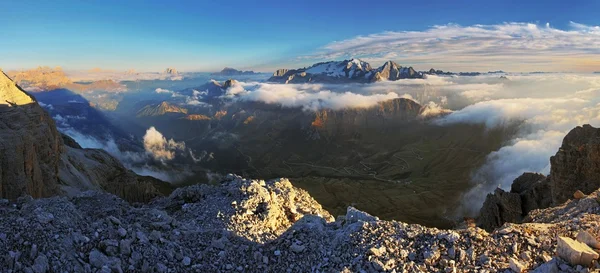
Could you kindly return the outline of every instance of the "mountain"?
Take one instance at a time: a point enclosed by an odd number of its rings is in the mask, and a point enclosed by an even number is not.
[[[527,214],[535,209],[541,209],[560,204],[572,198],[575,192],[579,190],[584,194],[589,194],[600,188],[600,166],[596,163],[600,162],[600,129],[587,125],[575,127],[566,135],[558,152],[550,158],[551,167],[549,177],[540,174],[526,173],[515,179],[509,192],[499,189],[488,195],[480,212],[479,223],[488,230],[501,226],[504,222],[520,222]]]
[[[83,149],[71,139],[59,133],[53,120],[39,105],[35,99],[24,91],[4,74],[0,72],[0,143],[0,197],[8,199],[14,199],[26,194],[35,198],[52,196],[59,194],[75,194],[76,192],[93,189],[111,192],[131,201],[147,201],[168,191],[170,187],[167,183],[150,177],[139,176],[123,167],[121,163],[104,151],[95,149]]]
[[[175,75],[179,74],[177,70],[174,68],[168,67],[170,68],[166,68],[164,72],[166,74]]]
[[[382,81],[393,81],[401,79],[408,79],[423,78],[423,74],[414,70],[412,67],[403,67],[392,61],[387,62],[379,68],[373,69],[370,64],[359,59],[349,59],[351,60],[323,62],[315,64],[307,68],[295,69],[278,69],[268,81],[272,82],[287,83],[305,83],[309,82],[322,83],[348,83],[352,82],[363,83]]]
[[[35,92],[51,91],[58,89],[68,89],[80,93],[88,93],[93,91],[120,92],[126,91],[126,87],[117,81],[107,79],[85,82],[75,82],[70,79],[61,67],[49,68],[51,67],[39,67],[34,69],[19,71],[12,71],[7,73],[16,83],[30,91]]]
[[[243,71],[232,68],[226,67],[219,72],[212,73],[211,75],[220,76],[230,76],[247,75],[251,75],[260,74],[259,72],[249,71]]]
[[[155,105],[148,105],[144,107],[138,111],[136,116],[138,117],[161,116],[169,113],[184,114],[188,114],[188,109],[174,105],[165,101],[160,103]]]

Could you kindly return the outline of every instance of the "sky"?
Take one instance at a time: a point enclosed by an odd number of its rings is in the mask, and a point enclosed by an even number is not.
[[[431,68],[456,71],[568,71],[583,72],[600,71],[600,20],[596,13],[600,8],[600,1],[469,1],[465,0],[445,1],[336,1],[155,1],[114,1],[11,1],[2,5],[0,20],[0,67],[6,70],[32,68],[40,65],[55,66],[76,70],[99,68],[116,70],[161,71],[170,66],[182,71],[217,71],[226,66],[243,69],[271,72],[275,69],[303,67],[319,61],[361,58],[379,67],[387,59],[423,70]]]

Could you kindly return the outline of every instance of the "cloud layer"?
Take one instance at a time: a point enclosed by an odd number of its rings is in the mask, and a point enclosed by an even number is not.
[[[399,60],[408,65],[414,65],[421,69],[427,69],[432,66],[438,69],[470,71],[484,71],[501,69],[515,72],[530,71],[564,71],[568,70],[587,71],[597,69],[600,61],[600,27],[571,22],[568,30],[553,28],[550,24],[542,25],[511,22],[494,25],[481,25],[463,26],[452,24],[438,26],[422,31],[391,31],[352,38],[328,44],[315,54],[301,57],[301,59],[318,60],[357,57],[374,62],[382,62],[388,60]]]

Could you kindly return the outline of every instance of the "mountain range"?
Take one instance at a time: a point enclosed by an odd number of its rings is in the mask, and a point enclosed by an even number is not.
[[[359,59],[349,59],[351,60],[323,62],[315,64],[307,68],[291,69],[278,69],[268,81],[282,83],[306,83],[310,82],[315,83],[347,83],[351,82],[364,83],[383,81],[393,81],[401,79],[412,79],[423,78],[423,74],[414,70],[412,67],[403,67],[392,61],[388,61],[378,68],[374,68],[368,63]]]
[[[220,72],[215,72],[210,75],[221,76],[232,76],[247,75],[251,75],[260,74],[262,73],[251,71],[243,71],[228,67],[224,67]]]
[[[471,272],[483,270],[487,272],[588,272],[600,257],[597,252],[600,216],[599,140],[600,130],[587,125],[573,129],[564,139],[561,147],[551,159],[550,177],[527,173],[516,179],[509,193],[499,190],[489,196],[478,220],[489,232],[466,221],[454,229],[441,229],[381,219],[346,204],[344,212],[335,218],[304,190],[295,187],[288,178],[263,180],[227,175],[213,185],[201,184],[178,188],[172,192],[169,184],[153,178],[136,175],[107,153],[97,149],[84,149],[74,140],[58,132],[54,122],[36,99],[0,72],[0,267],[6,272],[223,272],[227,271],[250,272],[316,271],[323,272]],[[278,176],[282,171],[275,168],[270,170],[253,159],[262,158],[262,162],[283,163],[281,169],[310,169],[291,180],[300,180],[315,176],[319,165],[333,177],[351,179],[349,186],[361,188],[360,196],[370,195],[360,177],[369,175],[383,187],[389,187],[415,172],[430,177],[445,169],[437,167],[445,158],[468,152],[463,148],[447,153],[440,149],[420,149],[428,140],[422,136],[460,144],[450,130],[439,136],[429,136],[426,131],[419,131],[417,140],[405,151],[390,151],[394,142],[411,143],[406,137],[416,128],[428,127],[418,123],[423,106],[411,100],[395,99],[367,109],[307,113],[299,109],[285,109],[258,103],[221,105],[208,119],[190,120],[186,122],[214,122],[203,135],[213,135],[213,148],[238,150],[249,169],[244,172]],[[425,200],[419,209],[424,215],[432,197],[451,198],[444,191],[445,186],[457,186],[445,179],[416,199],[405,194],[397,197],[406,201]],[[475,141],[466,145],[471,149],[481,149],[476,144],[489,145],[488,130],[480,127],[481,132],[465,126],[451,129],[468,134]],[[230,145],[222,142],[227,131],[249,139],[253,145]],[[379,188],[377,199],[387,199],[397,194],[391,188]],[[323,155],[350,150],[358,155],[350,158],[347,152],[323,162]],[[257,156],[251,149],[277,152]],[[334,194],[340,194],[349,189],[342,185]],[[389,173],[403,170],[406,174],[393,176]],[[413,166],[419,162],[424,162],[423,169]],[[336,128],[333,133],[322,131],[332,127]],[[290,158],[273,158],[284,153]],[[310,150],[301,142],[309,140]],[[300,162],[304,158],[314,161]]]

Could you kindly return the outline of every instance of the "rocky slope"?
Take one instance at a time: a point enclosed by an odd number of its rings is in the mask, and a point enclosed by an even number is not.
[[[388,61],[380,67],[375,69],[368,63],[358,59],[349,59],[351,60],[323,62],[315,64],[307,68],[293,69],[278,69],[268,81],[283,83],[305,83],[309,82],[322,83],[347,83],[351,82],[364,83],[382,81],[393,81],[401,79],[408,79],[423,78],[423,74],[414,70],[412,67],[403,67],[392,61]]]
[[[286,178],[269,181],[249,180],[231,175],[218,185],[197,185],[178,189],[169,196],[140,207],[134,207],[114,195],[93,191],[85,192],[73,197],[55,197],[43,199],[21,198],[14,202],[0,199],[0,260],[5,272],[309,272],[521,272],[537,269],[531,272],[588,272],[588,266],[600,267],[592,255],[590,259],[582,257],[584,246],[574,246],[571,237],[597,246],[594,235],[600,233],[598,191],[580,200],[570,201],[558,207],[532,213],[530,224],[508,224],[491,233],[479,228],[470,226],[455,230],[442,230],[392,221],[383,221],[349,206],[346,215],[334,219],[304,191],[293,187]],[[557,250],[563,258],[555,257]],[[587,263],[585,267],[576,263]]]
[[[24,91],[4,74],[0,74],[0,197],[8,199],[15,199],[25,194],[36,198],[52,196],[58,194],[73,194],[82,190],[104,190],[121,196],[129,201],[147,201],[157,196],[162,195],[161,191],[168,191],[168,184],[148,177],[141,177],[128,170],[117,160],[102,150],[92,149],[82,149],[74,141],[63,136],[57,131],[55,123],[45,110],[40,107],[35,99]]]
[[[549,177],[539,174],[525,173],[513,182],[510,192],[499,189],[488,196],[481,210],[479,220],[480,225],[489,230],[497,227],[506,222],[520,222],[531,210],[545,208],[562,203],[573,197],[576,191],[580,191],[584,194],[588,194],[600,188],[600,148],[600,129],[587,125],[575,127],[566,135],[560,148],[556,154],[550,158],[551,168]]]

